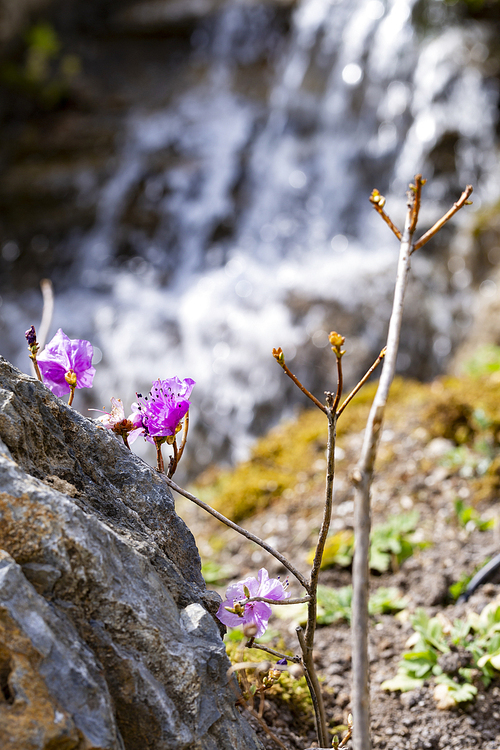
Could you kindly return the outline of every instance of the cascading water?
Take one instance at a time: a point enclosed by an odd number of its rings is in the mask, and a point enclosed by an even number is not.
[[[393,220],[403,222],[405,186],[419,170],[430,178],[422,216],[429,225],[469,181],[475,184],[475,203],[495,200],[500,193],[499,171],[496,165],[496,91],[482,71],[488,56],[488,28],[477,23],[452,23],[421,34],[415,21],[420,7],[412,0],[300,0],[293,14],[291,30],[278,59],[273,82],[260,98],[241,95],[236,79],[242,66],[277,39],[266,34],[270,9],[264,5],[228,4],[211,27],[200,25],[193,34],[194,55],[209,62],[206,75],[165,108],[130,107],[111,177],[99,188],[98,209],[93,228],[78,240],[71,275],[57,293],[55,322],[72,337],[89,338],[102,352],[92,396],[99,407],[115,395],[128,403],[156,377],[193,377],[197,383],[193,396],[192,468],[219,458],[242,458],[253,436],[277,419],[299,399],[270,355],[273,346],[282,346],[292,367],[316,393],[335,385],[327,332],[338,328],[347,338],[346,370],[351,379],[375,357],[383,342],[397,255],[397,243],[366,200],[375,186],[385,193]],[[451,286],[441,264],[424,255],[415,259],[407,329],[399,364],[402,371],[427,376],[436,371],[461,333],[455,323],[465,319],[468,280],[458,276]],[[14,351],[31,321],[17,298],[6,293],[2,313],[8,333],[7,354]],[[447,138],[451,142],[452,164],[432,161]],[[135,211],[154,218],[146,228],[125,218]],[[440,2],[429,2],[428,18],[439,11]],[[18,353],[16,362],[27,371],[27,357]]]

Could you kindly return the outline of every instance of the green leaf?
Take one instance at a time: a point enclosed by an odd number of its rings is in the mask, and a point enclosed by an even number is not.
[[[381,685],[382,690],[406,692],[423,686],[424,682],[424,679],[416,679],[403,672],[399,672],[394,678],[384,681]]]

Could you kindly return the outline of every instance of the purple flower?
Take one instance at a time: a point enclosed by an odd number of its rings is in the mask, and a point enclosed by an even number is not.
[[[56,396],[63,396],[71,391],[70,382],[76,380],[76,388],[91,388],[96,370],[92,365],[93,348],[89,341],[83,340],[70,340],[60,328],[53,338],[38,357],[37,359],[44,382]]]
[[[278,579],[270,579],[267,570],[263,568],[259,571],[258,578],[250,577],[229,586],[226,592],[226,600],[221,603],[217,612],[218,619],[231,628],[252,623],[258,628],[255,637],[261,637],[267,628],[268,622],[272,612],[270,604],[258,601],[246,603],[247,599],[257,597],[272,599],[276,601],[289,598],[290,594],[286,589],[288,585],[286,580],[284,584]]]
[[[89,411],[103,411],[102,415],[96,419],[104,428],[109,429],[119,435],[125,436],[129,444],[133,443],[144,431],[142,424],[142,416],[136,404],[132,405],[133,414],[126,418],[122,400],[111,397],[112,410],[109,413],[103,410],[91,409]]]
[[[136,407],[140,413],[146,434],[146,439],[150,442],[154,442],[154,438],[175,436],[179,429],[181,421],[189,409],[190,405],[188,399],[195,384],[194,380],[188,378],[184,380],[174,377],[166,380],[158,380],[154,382],[148,397],[137,394],[138,400]]]

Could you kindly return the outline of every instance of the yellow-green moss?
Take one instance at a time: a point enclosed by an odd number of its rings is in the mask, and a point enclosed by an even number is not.
[[[211,468],[196,482],[195,493],[234,521],[239,521],[267,507],[286,490],[319,478],[324,471],[320,461],[325,458],[327,423],[325,415],[317,409],[303,411],[295,420],[281,424],[255,443],[250,459],[229,470]],[[488,357],[477,356],[476,363],[463,377],[444,377],[427,384],[395,377],[390,393],[386,413],[386,421],[405,429],[411,419],[426,430],[431,437],[445,437],[460,445],[477,446],[479,440],[491,447],[491,459],[495,458],[500,442],[500,349],[492,353],[490,348]],[[337,425],[337,438],[341,446],[343,436],[361,431],[365,426],[377,383],[373,383],[364,387],[341,416]],[[482,500],[500,488],[500,470],[493,463],[487,473],[481,477],[477,489]],[[385,466],[394,460],[394,451],[390,446],[380,453],[378,464]]]

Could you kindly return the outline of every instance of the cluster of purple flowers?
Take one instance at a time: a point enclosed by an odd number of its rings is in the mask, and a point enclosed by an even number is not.
[[[122,401],[116,398],[111,399],[112,408],[110,412],[103,411],[103,415],[97,419],[104,427],[123,437],[126,444],[132,443],[141,433],[149,442],[171,442],[181,427],[181,421],[186,415],[190,406],[189,397],[196,382],[189,378],[184,380],[174,377],[169,379],[155,381],[147,397],[137,394],[138,403],[132,403],[130,416],[126,417]],[[75,389],[92,387],[95,369],[92,365],[93,348],[89,341],[77,339],[72,340],[60,329],[39,355],[35,330],[32,325],[25,335],[34,361],[38,366],[41,378],[50,390],[58,397],[71,393],[71,400]]]
[[[160,446],[164,442],[174,444],[175,460],[171,465],[174,471],[182,452],[185,440],[179,452],[175,445],[175,438],[190,407],[189,397],[196,382],[189,378],[182,380],[175,377],[155,380],[148,395],[137,394],[137,403],[131,404],[131,413],[127,418],[121,399],[111,397],[111,410],[96,419],[105,428],[122,437],[127,446],[142,435],[150,442],[155,444],[161,456]],[[32,325],[25,335],[38,376],[57,397],[70,393],[70,404],[76,389],[92,387],[95,369],[92,365],[93,348],[89,341],[77,339],[72,340],[60,329],[39,356],[35,330]],[[231,627],[249,626],[255,638],[262,636],[266,630],[272,612],[270,603],[258,600],[263,598],[278,601],[289,598],[288,582],[270,578],[266,569],[262,568],[257,577],[248,577],[228,587],[225,600],[218,609],[217,616],[221,622]]]

